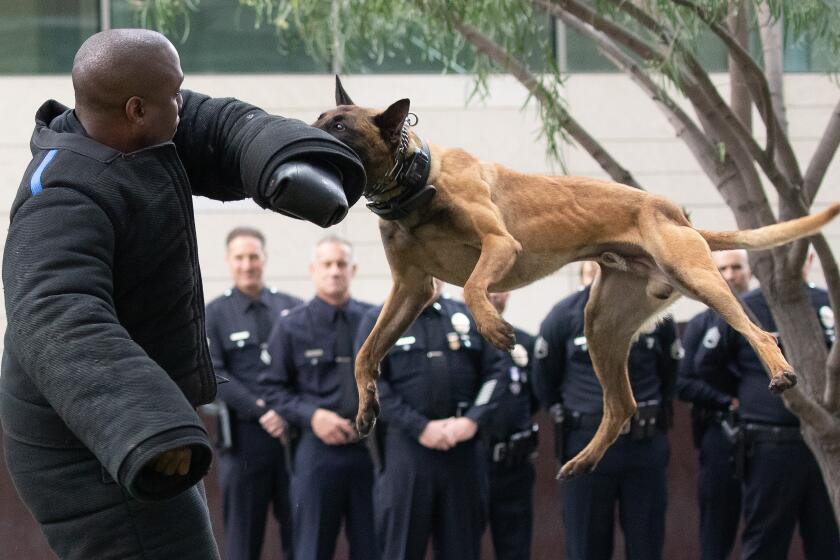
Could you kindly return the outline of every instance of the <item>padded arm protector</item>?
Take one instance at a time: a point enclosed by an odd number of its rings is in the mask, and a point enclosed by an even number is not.
[[[309,221],[325,228],[339,223],[346,215],[349,209],[349,204],[342,185],[342,176],[337,168],[325,162],[315,163],[299,160],[283,162],[272,174],[265,190],[266,207],[285,215]]]

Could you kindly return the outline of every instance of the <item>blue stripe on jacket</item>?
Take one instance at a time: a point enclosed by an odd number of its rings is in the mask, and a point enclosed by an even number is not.
[[[51,149],[34,172],[30,181],[30,189],[33,196],[39,194],[42,190],[42,185],[41,181],[42,173],[55,156],[58,150],[56,149]]]

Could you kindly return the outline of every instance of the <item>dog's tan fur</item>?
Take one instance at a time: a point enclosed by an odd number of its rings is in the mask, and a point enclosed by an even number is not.
[[[589,445],[563,466],[561,477],[591,471],[636,409],[626,370],[630,342],[643,324],[683,294],[709,305],[748,340],[770,373],[770,390],[780,393],[797,381],[773,336],[753,325],[713,264],[710,251],[737,248],[764,249],[813,234],[840,212],[840,203],[816,215],[750,231],[712,232],[693,228],[679,207],[665,198],[609,181],[578,177],[524,174],[476,158],[463,150],[430,145],[432,167],[427,183],[437,187],[437,194],[430,204],[397,221],[380,221],[380,229],[394,284],[376,324],[357,356],[355,370],[360,399],[357,427],[364,436],[370,429],[379,411],[376,388],[378,364],[433,296],[432,277],[464,288],[464,298],[482,335],[500,348],[511,348],[514,332],[488,301],[487,292],[513,290],[547,275],[572,261],[595,260],[602,266],[585,311],[585,332],[592,361],[604,394],[603,420]],[[394,163],[400,131],[408,112],[408,100],[400,100],[383,112],[355,106],[337,80],[336,91],[337,108],[321,115],[315,125],[333,134],[356,151],[365,165],[369,183],[385,176]],[[412,132],[409,153],[421,146],[418,137]]]

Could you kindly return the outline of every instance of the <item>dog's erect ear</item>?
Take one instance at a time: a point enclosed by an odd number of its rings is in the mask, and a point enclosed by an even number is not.
[[[338,75],[335,75],[336,81],[335,97],[337,106],[346,105],[355,105],[349,96],[344,89],[341,83],[340,79]]]
[[[410,104],[410,99],[401,99],[390,106],[383,112],[374,117],[374,123],[387,135],[391,134],[396,135],[401,131],[404,122],[408,115]]]

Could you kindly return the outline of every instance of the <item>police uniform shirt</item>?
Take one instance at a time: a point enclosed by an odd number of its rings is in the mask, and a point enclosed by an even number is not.
[[[718,344],[720,334],[718,329],[713,328],[720,318],[711,308],[690,319],[683,333],[682,342],[685,353],[678,369],[677,389],[680,399],[702,408],[723,410],[728,408],[737,390],[737,374],[732,372],[735,366],[732,362],[719,370],[707,371],[702,376],[695,366],[695,357],[700,347],[712,347]]]
[[[531,429],[533,423],[532,418],[538,407],[538,403],[531,375],[535,337],[518,328],[514,327],[516,343],[510,353],[505,355],[505,365],[507,373],[504,377],[497,408],[489,418],[484,430],[492,442],[505,440],[512,434],[526,431]]]
[[[482,426],[496,407],[503,377],[507,374],[504,354],[481,337],[465,304],[441,296],[425,309],[407,331],[400,337],[382,362],[378,388],[380,400],[382,420],[390,426],[396,426],[415,439],[419,437],[429,420],[452,417],[462,408],[462,415],[472,419]],[[357,337],[356,348],[360,347],[375,324],[379,309],[367,314]]]
[[[534,375],[537,381],[540,398],[547,407],[560,402],[565,408],[586,414],[602,414],[603,394],[601,386],[594,372],[584,332],[584,309],[590,294],[590,287],[586,287],[558,303],[542,323],[534,352],[535,356]],[[675,385],[677,364],[682,354],[682,347],[677,337],[673,319],[667,317],[651,331],[641,333],[631,347],[628,362],[628,370],[633,394],[637,403],[652,401],[667,403],[671,400]]]
[[[742,418],[747,421],[770,424],[795,426],[799,424],[798,418],[785,407],[782,398],[768,391],[768,375],[748,341],[717,315],[717,319],[704,336],[709,342],[700,346],[694,359],[694,366],[704,378],[722,370],[728,364],[733,363],[734,367],[727,369],[735,376],[738,388],[739,412]],[[834,317],[830,307],[827,294],[824,290],[809,286],[808,290],[812,305],[818,315],[827,347],[836,339]],[[766,300],[759,288],[744,295],[741,300],[754,314],[760,326],[768,332],[775,333],[777,328]]]
[[[292,308],[303,303],[301,299],[279,292],[275,289],[264,288],[255,299],[233,287],[208,304],[206,311],[206,326],[210,352],[215,372],[229,381],[218,385],[218,397],[234,411],[239,419],[256,420],[266,411],[256,405],[256,400],[263,394],[257,380],[258,373],[267,360],[266,343],[270,332],[264,332],[266,327],[261,328],[259,314],[266,313],[271,322],[285,314]]]
[[[330,410],[350,418],[355,417],[358,397],[355,393],[356,406],[346,406],[349,389],[355,390],[353,371],[352,343],[362,318],[372,305],[351,299],[341,307],[333,306],[316,296],[308,303],[298,307],[277,321],[269,339],[268,350],[271,361],[260,373],[260,383],[266,390],[266,399],[272,407],[288,421],[301,427],[309,427],[313,413],[319,408]],[[338,321],[347,321],[350,339],[346,343],[348,355],[337,355],[336,350],[337,341]]]

